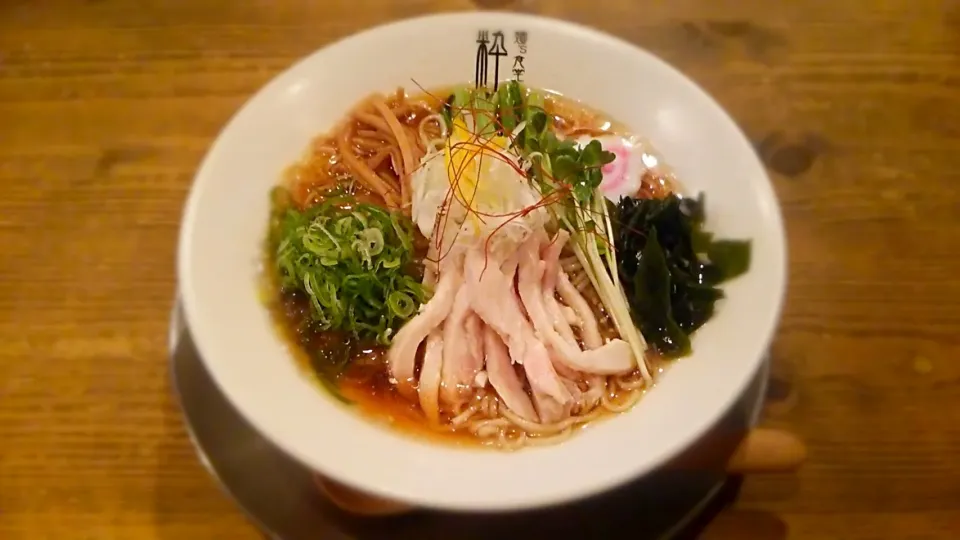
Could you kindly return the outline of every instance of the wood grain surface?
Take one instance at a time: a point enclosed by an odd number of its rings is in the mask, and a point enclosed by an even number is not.
[[[222,125],[250,94],[297,58],[364,27],[408,15],[483,7],[518,9],[583,22],[630,40],[674,63],[713,94],[748,133],[769,167],[784,209],[790,245],[790,286],[782,325],[774,345],[768,424],[793,429],[809,444],[809,462],[798,475],[747,478],[733,507],[713,521],[704,538],[956,539],[960,526],[960,180],[960,7],[955,0],[700,0],[644,1],[288,0],[100,1],[2,0],[0,12],[0,539],[255,539],[259,535],[216,487],[196,459],[169,394],[165,333],[175,287],[174,252],[182,204],[199,161]]]

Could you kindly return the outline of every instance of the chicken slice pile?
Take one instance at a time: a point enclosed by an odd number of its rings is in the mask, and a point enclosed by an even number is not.
[[[443,413],[455,414],[482,389],[494,390],[509,411],[530,422],[550,424],[595,406],[601,397],[596,390],[603,376],[630,372],[637,366],[628,343],[620,339],[603,341],[595,313],[559,265],[560,254],[569,234],[562,230],[551,239],[544,233],[532,234],[513,249],[491,253],[482,242],[470,247],[461,247],[442,258],[437,274],[428,273],[424,280],[435,284],[434,296],[421,307],[420,313],[399,330],[388,353],[389,370],[401,394],[420,404],[428,420],[439,423]],[[416,368],[420,348],[423,352],[419,373]]]

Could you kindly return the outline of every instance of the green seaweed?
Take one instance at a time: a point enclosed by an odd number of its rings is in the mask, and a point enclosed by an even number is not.
[[[660,199],[623,198],[617,206],[615,238],[620,276],[629,300],[633,317],[646,339],[663,355],[673,357],[690,353],[689,335],[696,331],[714,315],[716,301],[724,297],[718,285],[749,270],[751,245],[749,240],[715,240],[711,232],[704,230],[704,196],[693,199],[671,195]]]

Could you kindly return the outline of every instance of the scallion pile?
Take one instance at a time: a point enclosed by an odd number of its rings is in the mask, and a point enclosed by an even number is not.
[[[425,291],[410,270],[414,266],[413,224],[399,214],[372,205],[358,204],[349,199],[333,196],[305,210],[282,206],[282,194],[274,193],[274,218],[271,224],[270,238],[281,288],[302,291],[308,296],[312,321],[316,330],[338,330],[362,339],[373,339],[384,345],[389,344],[392,335],[415,314],[425,298]]]

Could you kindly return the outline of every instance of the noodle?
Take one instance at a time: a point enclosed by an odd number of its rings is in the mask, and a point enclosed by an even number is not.
[[[391,167],[393,171],[398,177],[403,174],[402,167],[400,164],[401,160],[397,148],[391,148],[390,155],[390,161]]]
[[[622,400],[622,403],[617,403],[606,393],[602,394],[601,399],[602,406],[609,411],[616,413],[623,412],[630,409],[642,396],[644,392],[636,388],[627,393],[626,398]],[[620,385],[620,380],[614,380],[614,385]]]
[[[375,127],[377,132],[388,137],[392,140],[394,140],[395,136],[386,122],[383,117],[369,112],[357,112],[354,116],[359,121],[369,125]]]
[[[476,404],[473,404],[465,411],[450,419],[449,424],[454,427],[457,427],[465,423],[476,413],[478,408]]]
[[[378,138],[383,144],[389,144],[394,140],[388,134],[377,130],[363,129],[359,129],[356,131],[356,135],[364,137],[374,138]]]
[[[413,145],[411,149],[413,153],[413,160],[414,166],[411,172],[417,168],[415,164],[419,162],[421,157],[425,154],[426,150],[423,142],[419,135],[419,130],[408,127],[404,127],[404,130],[409,140],[413,141]]]
[[[402,208],[409,208],[411,195],[409,184],[409,176],[415,168],[413,150],[411,149],[407,131],[401,124],[382,99],[376,98],[373,102],[374,107],[379,111],[386,121],[389,128],[394,135],[398,143],[403,163],[403,171],[396,171],[400,176],[400,189]]]
[[[436,150],[442,147],[445,143],[448,133],[445,121],[440,114],[431,114],[423,119],[418,126],[418,133],[423,147],[427,150]],[[427,132],[432,121],[440,127],[436,136],[431,136],[432,134]]]
[[[409,103],[401,88],[391,98],[392,105],[388,105],[381,96],[372,96],[360,102],[351,112],[352,122],[348,121],[338,127],[332,137],[317,139],[313,146],[313,156],[326,159],[312,159],[300,166],[302,171],[311,170],[309,187],[301,186],[296,189],[301,193],[315,192],[319,188],[342,182],[350,177],[379,199],[379,203],[388,208],[400,208],[405,212],[409,212],[409,175],[415,168],[425,151],[419,138],[419,125],[406,125],[397,117],[406,118],[421,108],[431,113],[424,103]],[[384,164],[389,158],[390,164],[385,169]]]
[[[383,148],[386,143],[382,140],[368,137],[356,136],[352,140],[355,147],[362,152],[376,152]]]
[[[446,430],[466,429],[485,442],[505,450],[513,450],[528,446],[537,446],[554,444],[570,437],[576,428],[596,420],[605,413],[619,413],[628,410],[636,404],[644,394],[645,384],[642,378],[637,381],[631,380],[635,375],[610,376],[602,380],[599,396],[599,401],[586,411],[555,423],[538,423],[527,420],[510,411],[495,394],[485,393],[465,410],[450,419],[448,425],[441,427]]]
[[[375,170],[379,168],[386,158],[390,156],[390,151],[389,147],[384,146],[375,154],[366,161],[367,165],[371,170]]]
[[[642,378],[637,379],[625,378],[622,379],[618,380],[618,384],[622,389],[627,390],[634,390],[640,388],[646,387],[646,381]]]
[[[589,276],[585,272],[581,272],[576,275],[571,281],[578,291],[582,293],[586,293],[588,289],[590,289],[589,285],[591,284],[589,280]]]
[[[343,158],[346,165],[356,176],[359,181],[366,187],[383,198],[388,207],[394,208],[398,206],[398,202],[393,189],[382,178],[378,176],[362,161],[355,155],[350,147],[349,139],[350,135],[349,128],[343,130],[338,138],[338,149],[339,153]]]
[[[335,154],[337,153],[337,149],[330,142],[326,140],[318,140],[314,147],[314,152],[318,153]]]

